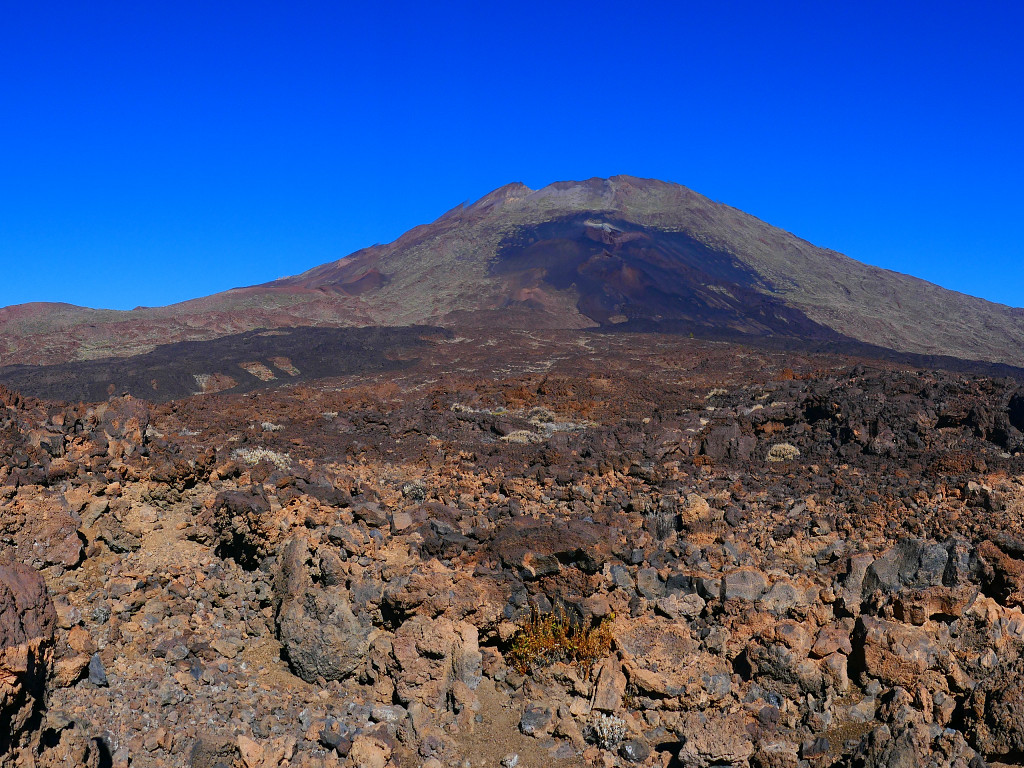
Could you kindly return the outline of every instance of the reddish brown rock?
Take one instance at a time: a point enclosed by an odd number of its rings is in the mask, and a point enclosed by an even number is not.
[[[0,763],[36,748],[39,736],[37,719],[41,717],[46,702],[46,682],[53,651],[53,636],[56,625],[56,614],[42,578],[38,573],[23,565],[0,565],[0,720],[4,725],[0,730]]]

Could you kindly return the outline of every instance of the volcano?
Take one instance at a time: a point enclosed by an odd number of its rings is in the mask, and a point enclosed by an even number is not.
[[[1024,311],[954,292],[913,277],[870,266],[812,244],[756,218],[676,184],[624,176],[556,183],[535,191],[520,183],[505,185],[473,203],[457,206],[430,224],[414,228],[392,243],[372,246],[298,275],[168,306],[120,312],[50,304],[33,304],[0,309],[0,367],[51,365],[150,355],[159,345],[212,340],[264,329],[402,327],[573,330],[682,333],[707,338],[746,339],[795,348],[826,345],[834,351],[909,354],[1024,367]]]

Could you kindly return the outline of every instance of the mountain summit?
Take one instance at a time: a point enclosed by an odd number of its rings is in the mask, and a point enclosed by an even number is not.
[[[28,305],[0,310],[0,364],[53,362],[139,354],[167,341],[208,339],[255,329],[294,326],[409,326],[604,329],[770,337],[819,341],[856,341],[906,353],[941,355],[1024,366],[1024,312],[950,291],[919,279],[859,263],[836,252],[820,248],[749,215],[676,184],[624,176],[575,182],[558,182],[535,191],[520,183],[503,186],[472,204],[456,207],[430,224],[414,228],[390,244],[374,246],[296,276],[162,308],[115,312],[54,305]]]

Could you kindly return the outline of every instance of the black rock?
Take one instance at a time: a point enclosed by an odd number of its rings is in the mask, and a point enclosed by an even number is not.
[[[830,741],[825,737],[820,737],[804,742],[801,747],[801,756],[805,759],[821,757],[825,756],[829,751],[831,747]]]
[[[108,682],[107,676],[101,659],[98,653],[95,653],[90,659],[88,666],[88,679],[91,684],[98,686],[106,686]]]
[[[540,707],[534,704],[530,704],[526,708],[521,718],[519,726],[521,732],[526,735],[534,735],[544,731],[546,727],[550,724],[552,717],[551,710]]]
[[[639,763],[645,762],[651,754],[651,749],[644,741],[637,739],[630,739],[622,743],[619,747],[619,752],[622,757],[630,762]]]
[[[343,756],[347,755],[351,747],[351,742],[348,738],[348,728],[346,727],[336,719],[330,718],[325,724],[319,735],[318,740],[321,745],[329,749],[333,749]]]

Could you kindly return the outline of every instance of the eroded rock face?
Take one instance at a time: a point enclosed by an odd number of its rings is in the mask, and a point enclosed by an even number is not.
[[[52,658],[56,615],[42,576],[24,565],[0,565],[0,724],[0,764],[16,765],[22,753],[34,751],[37,745],[46,699],[46,680]]]
[[[968,715],[970,726],[969,732],[972,742],[985,754],[995,759],[1015,760],[1024,753],[1024,661],[1018,659],[1012,663],[998,667],[992,675],[980,681],[970,697]]]
[[[482,678],[482,656],[479,649],[477,628],[470,624],[442,619],[432,621],[416,618],[403,624],[397,631],[392,641],[393,664],[391,669],[396,685],[396,697],[405,704],[418,701],[435,710],[444,710],[456,690],[462,688],[463,695],[478,688]]]

